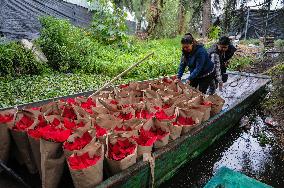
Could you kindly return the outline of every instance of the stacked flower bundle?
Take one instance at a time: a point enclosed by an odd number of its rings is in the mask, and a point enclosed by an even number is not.
[[[174,78],[164,78],[159,80],[137,83],[137,82],[122,85],[109,91],[104,91],[95,96],[71,98],[52,102],[44,105],[39,108],[27,108],[16,113],[8,113],[0,114],[0,125],[6,122],[12,121],[15,116],[17,121],[10,128],[12,132],[19,132],[24,133],[27,151],[32,151],[30,155],[30,163],[35,162],[42,179],[42,185],[44,188],[57,187],[60,179],[63,172],[64,162],[67,159],[70,171],[76,187],[89,187],[98,184],[103,178],[102,168],[104,158],[106,159],[108,168],[113,174],[121,171],[136,163],[136,159],[144,154],[151,154],[152,151],[161,147],[166,147],[169,142],[192,130],[202,122],[207,120],[211,116],[220,112],[224,103],[223,99],[216,95],[208,97],[191,87],[180,83],[174,83]],[[91,177],[92,171],[96,173],[98,177],[95,181],[91,181]],[[89,181],[85,184],[81,182],[84,178]],[[17,145],[20,141],[13,136]],[[103,148],[107,148],[105,152]]]

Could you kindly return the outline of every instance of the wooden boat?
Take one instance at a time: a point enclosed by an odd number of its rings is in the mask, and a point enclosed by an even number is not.
[[[198,126],[194,130],[163,147],[154,152],[152,156],[155,161],[154,172],[151,173],[149,162],[143,161],[142,159],[138,160],[136,164],[123,171],[122,172],[110,177],[101,183],[98,187],[148,187],[152,185],[157,186],[174,176],[178,169],[186,163],[199,155],[207,148],[234,126],[246,112],[248,108],[264,96],[266,86],[270,81],[270,77],[263,75],[258,75],[236,72],[230,72],[228,81],[224,86],[224,91],[218,94],[224,98],[226,102],[221,112]],[[95,91],[89,91],[91,92],[80,93],[73,95],[46,100],[18,106],[19,110],[24,107],[39,106],[54,100],[79,96],[83,95],[88,96]]]

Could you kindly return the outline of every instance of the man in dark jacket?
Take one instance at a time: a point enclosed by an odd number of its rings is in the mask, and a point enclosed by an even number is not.
[[[193,87],[198,87],[201,92],[206,93],[207,90],[210,84],[214,78],[214,66],[212,61],[210,60],[206,50],[202,45],[197,44],[196,40],[193,38],[191,34],[187,34],[182,38],[181,42],[182,46],[182,55],[179,67],[177,76],[178,80],[180,80],[187,66],[189,68],[190,74],[186,81],[189,84]]]
[[[209,90],[209,94],[214,94],[216,90],[218,86],[221,92],[222,91],[223,85],[223,83],[227,81],[228,77],[226,73],[227,68],[229,60],[230,59],[231,59],[237,49],[232,45],[230,39],[226,36],[224,36],[219,39],[218,43],[213,45],[208,51],[209,56],[213,64],[214,62],[216,75],[214,80],[211,84]]]

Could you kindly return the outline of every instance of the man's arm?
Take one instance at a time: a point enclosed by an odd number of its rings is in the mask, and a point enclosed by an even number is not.
[[[214,63],[216,72],[217,79],[218,83],[222,83],[221,67],[220,59],[218,54],[217,53],[213,53],[211,56],[211,61]]]
[[[186,65],[184,55],[182,55],[181,58],[178,70],[177,78],[180,79],[182,78],[180,77],[182,77],[185,70]]]

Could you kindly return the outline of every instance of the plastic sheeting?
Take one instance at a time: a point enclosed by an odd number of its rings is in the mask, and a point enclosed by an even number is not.
[[[282,40],[284,37],[284,9],[273,10],[269,11],[268,16],[267,18],[267,10],[259,9],[257,10],[250,10],[249,14],[248,25],[247,34],[247,38],[256,38],[263,37],[265,34],[266,22],[267,20],[267,36],[272,36],[276,38],[277,39],[281,38]],[[230,29],[232,34],[238,32],[242,31],[242,38],[243,36],[244,38],[247,19],[247,10],[245,11],[239,11],[235,12],[235,19],[231,29]]]
[[[54,16],[60,18],[69,19],[74,25],[84,27],[88,26],[92,19],[92,14],[86,8],[62,1],[63,0],[0,0],[0,35],[4,35],[7,39],[23,39],[21,38],[30,39],[38,38],[41,26],[41,25],[38,19],[41,16],[47,15]]]

